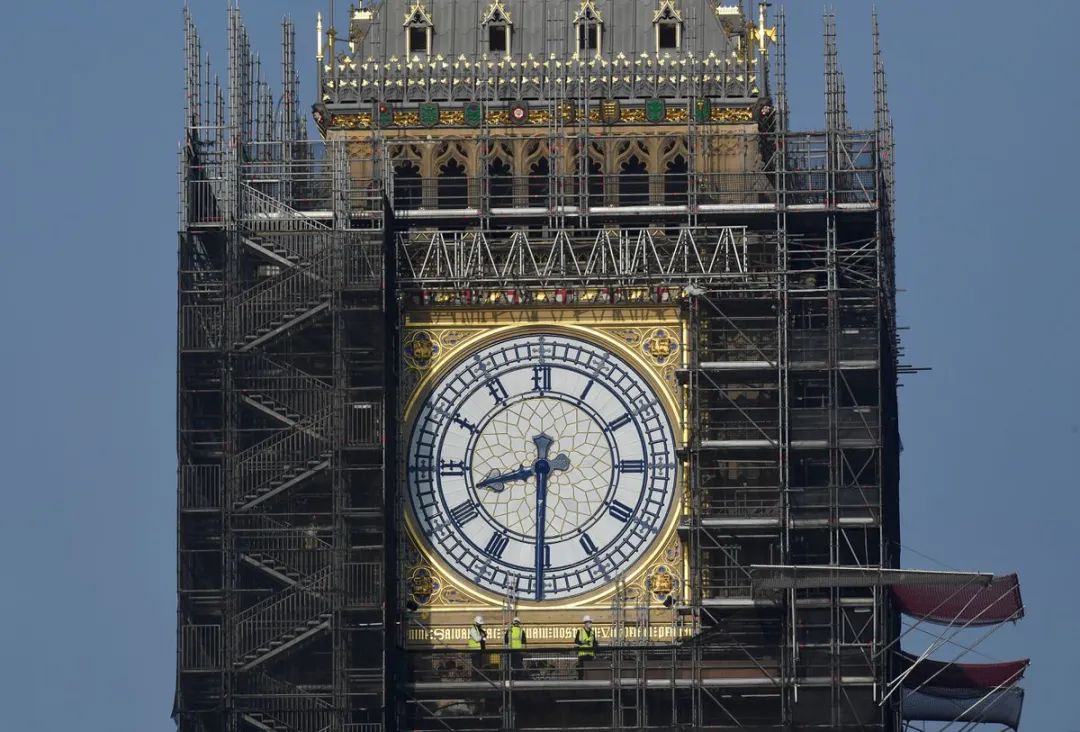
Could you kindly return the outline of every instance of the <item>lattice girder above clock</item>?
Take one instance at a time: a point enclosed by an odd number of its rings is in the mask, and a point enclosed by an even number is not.
[[[403,285],[411,287],[493,288],[610,285],[620,286],[733,282],[765,288],[774,286],[769,274],[775,274],[776,243],[741,226],[708,227],[681,226],[676,229],[611,227],[588,231],[559,230],[548,236],[538,236],[523,230],[499,234],[477,230],[456,231],[414,229],[398,236]]]

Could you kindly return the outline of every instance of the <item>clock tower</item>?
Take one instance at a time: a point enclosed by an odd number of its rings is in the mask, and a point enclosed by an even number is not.
[[[229,86],[223,90],[206,76],[194,25],[187,21],[189,107],[182,161],[179,308],[179,645],[177,719],[184,732],[598,729],[900,729],[899,695],[887,694],[900,618],[883,580],[899,561],[892,137],[880,56],[875,52],[875,124],[861,131],[848,124],[831,16],[826,18],[826,126],[819,132],[789,129],[783,13],[707,0],[382,0],[318,19],[316,96],[310,123],[300,108],[292,25],[283,26],[285,85],[280,99],[270,99],[237,9],[229,10]]]

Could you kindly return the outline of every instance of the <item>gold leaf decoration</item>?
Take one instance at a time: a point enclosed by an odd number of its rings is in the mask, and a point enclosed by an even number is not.
[[[369,129],[372,125],[372,118],[370,113],[356,113],[358,114],[337,115],[333,115],[329,126],[336,129]]]
[[[731,108],[713,107],[710,114],[710,120],[716,122],[748,122],[753,120],[753,111],[747,108]]]

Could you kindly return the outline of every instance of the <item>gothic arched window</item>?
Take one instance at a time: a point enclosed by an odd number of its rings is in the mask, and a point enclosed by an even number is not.
[[[406,54],[410,57],[415,54],[430,54],[432,47],[433,24],[431,16],[422,2],[415,2],[406,16],[403,26],[406,34]]]
[[[487,31],[488,49],[492,54],[499,53],[509,55],[511,51],[512,33],[512,22],[508,12],[503,6],[501,0],[494,0],[485,13],[481,20],[481,26]]]
[[[598,55],[602,47],[602,31],[603,21],[595,7],[593,0],[585,0],[574,19],[577,35],[577,49],[579,53],[593,52]]]
[[[681,15],[671,0],[664,0],[655,13],[653,21],[655,28],[657,53],[671,50],[676,51],[681,49],[683,23]]]

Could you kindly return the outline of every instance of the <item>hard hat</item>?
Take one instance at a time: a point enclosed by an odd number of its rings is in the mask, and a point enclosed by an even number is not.
[[[592,622],[592,620],[591,616],[587,615],[586,614],[583,618],[583,623],[588,623]]]
[[[477,615],[474,619],[474,623],[482,625],[484,622],[483,617],[479,615]]]
[[[514,617],[512,621],[513,624],[520,624],[521,622],[520,618],[518,617]]]

